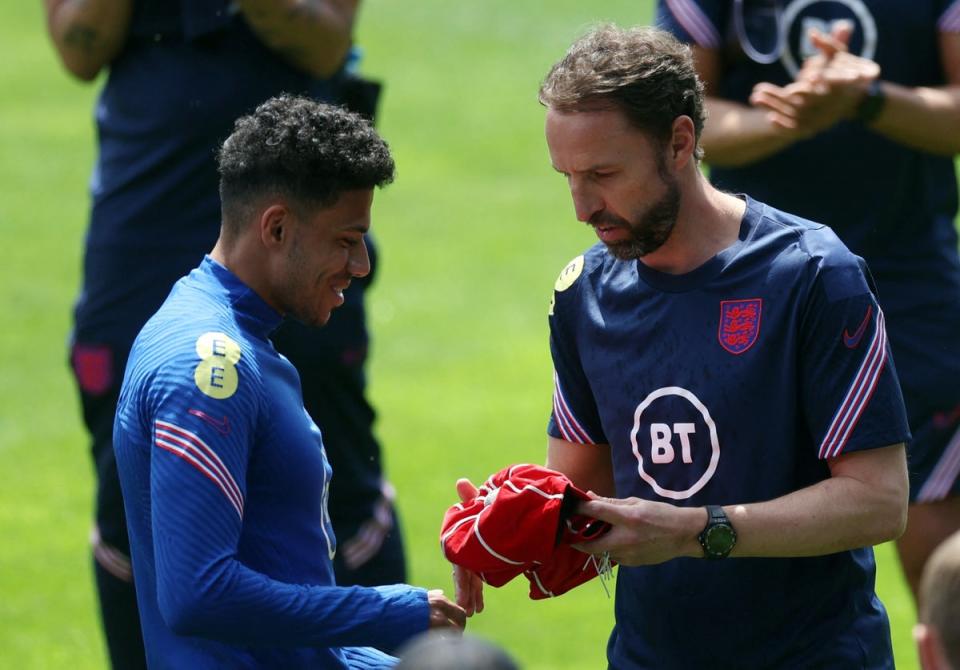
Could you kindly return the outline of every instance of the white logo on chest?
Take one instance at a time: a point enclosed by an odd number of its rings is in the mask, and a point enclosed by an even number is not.
[[[652,392],[637,406],[630,438],[633,451],[638,463],[638,474],[645,481],[662,497],[677,500],[687,499],[702,489],[715,473],[720,455],[720,448],[715,424],[706,406],[691,392],[681,387],[663,387]],[[694,407],[702,418],[702,423],[687,421],[669,422],[645,420],[644,414],[656,400],[671,396],[679,397]],[[658,481],[658,476],[662,478],[665,470],[653,466],[667,466],[691,468],[702,468],[708,458],[703,474],[693,483],[683,490],[678,490]],[[706,439],[696,439],[699,430],[709,436],[710,455],[694,453],[697,446],[702,450]],[[641,432],[641,426],[650,426]]]
[[[785,8],[781,21],[781,34],[789,39],[795,23],[802,12],[812,5],[823,4],[838,4],[845,7],[852,14],[848,20],[854,21],[854,31],[861,33],[863,44],[858,55],[869,60],[874,58],[877,45],[877,23],[863,0],[795,0]],[[813,16],[802,16],[800,20],[801,31],[799,37],[799,44],[791,45],[784,49],[781,55],[781,62],[791,77],[796,77],[804,59],[819,53],[810,42],[808,32],[810,28],[816,28],[822,32],[829,34],[837,20],[826,20]]]

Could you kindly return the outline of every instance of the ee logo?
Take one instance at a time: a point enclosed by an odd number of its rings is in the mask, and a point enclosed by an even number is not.
[[[194,379],[197,386],[205,395],[217,399],[225,399],[230,397],[236,392],[238,385],[238,374],[236,366],[241,357],[241,347],[226,334],[218,332],[209,332],[200,336],[196,342],[196,351],[201,360],[194,372]]]
[[[556,292],[561,292],[566,290],[572,286],[582,273],[584,265],[584,255],[579,255],[567,264],[563,269],[555,282],[554,288]],[[548,314],[553,316],[556,298],[555,293],[551,298]]]

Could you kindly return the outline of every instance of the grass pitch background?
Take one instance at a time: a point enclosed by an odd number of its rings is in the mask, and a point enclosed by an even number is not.
[[[565,184],[550,168],[542,133],[543,114],[535,90],[549,66],[588,24],[600,20],[642,24],[651,18],[651,3],[610,0],[598,6],[572,0],[488,0],[481,2],[367,0],[360,15],[359,40],[365,50],[364,71],[387,82],[379,125],[398,158],[398,182],[377,196],[373,223],[384,257],[370,303],[375,344],[370,373],[388,471],[398,489],[414,584],[451,589],[448,567],[437,549],[437,529],[459,475],[480,479],[509,462],[543,462],[552,388],[545,311],[556,272],[595,238],[575,221]],[[73,82],[61,69],[45,34],[40,3],[8,3],[0,27],[4,56],[0,61],[0,220],[5,236],[0,258],[0,562],[0,668],[105,668],[86,546],[92,496],[91,465],[65,358],[70,306],[76,292],[87,207],[86,185],[93,159],[92,105],[97,88]],[[528,668],[604,668],[604,644],[612,622],[612,605],[595,582],[555,601],[531,603],[520,582],[486,592],[487,611],[470,622],[469,631],[502,644]],[[898,667],[917,668],[910,635],[914,612],[889,545],[878,548],[880,593],[891,615]]]

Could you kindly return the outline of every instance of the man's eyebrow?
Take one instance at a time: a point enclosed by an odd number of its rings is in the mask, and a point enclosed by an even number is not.
[[[370,225],[369,223],[352,223],[345,226],[341,228],[341,232],[359,232],[363,234],[367,233],[369,231]]]
[[[588,172],[595,172],[605,170],[609,170],[613,168],[613,164],[607,163],[599,163],[590,166],[583,170],[574,170],[573,172],[587,173]],[[561,174],[569,174],[554,165],[552,165],[553,170]]]

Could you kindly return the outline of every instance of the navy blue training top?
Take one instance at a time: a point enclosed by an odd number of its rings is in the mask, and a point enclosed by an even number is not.
[[[903,404],[886,337],[883,314],[874,297],[862,260],[850,253],[829,228],[791,216],[748,198],[738,242],[685,275],[662,274],[638,262],[617,261],[600,243],[570,263],[557,280],[550,317],[551,347],[557,382],[548,434],[592,449],[592,444],[610,444],[617,498],[636,497],[684,506],[743,504],[771,500],[830,477],[827,459],[858,450],[882,447],[910,439]],[[607,656],[613,668],[893,668],[887,613],[874,594],[875,565],[871,547],[822,556],[801,558],[732,558],[720,561],[680,558],[650,567],[619,567],[615,625]]]

